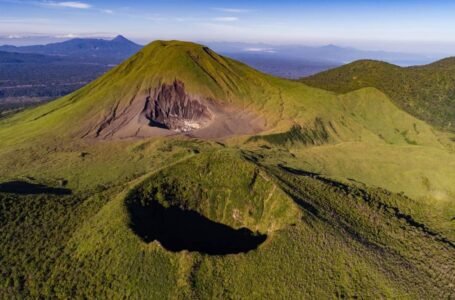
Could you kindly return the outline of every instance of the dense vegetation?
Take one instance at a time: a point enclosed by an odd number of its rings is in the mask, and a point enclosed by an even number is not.
[[[0,114],[4,115],[6,111],[10,112],[33,106],[37,103],[55,99],[68,94],[78,89],[102,75],[113,66],[119,63],[138,51],[142,47],[120,36],[110,41],[97,39],[74,39],[63,42],[46,45],[27,46],[19,47],[5,45],[0,47]]]
[[[401,110],[384,94],[370,87],[340,95],[265,75],[197,44],[159,41],[151,44],[127,61],[81,89],[56,101],[0,119],[0,298],[42,298],[259,299],[352,298],[449,299],[455,296],[455,206],[455,160],[453,134],[439,131]],[[236,136],[220,141],[200,140],[183,135],[129,139],[87,138],[84,134],[106,120],[114,120],[120,112],[130,109],[131,103],[164,82],[173,82],[176,78],[183,81],[189,94],[208,97],[217,103],[245,107],[263,116],[267,124],[265,131],[254,136]],[[173,223],[191,218],[214,229],[205,233],[225,234],[229,239],[243,233],[242,238],[255,245],[234,245],[226,251],[197,244],[208,240],[197,233],[198,224],[190,226],[192,241],[176,244],[173,234],[182,235],[181,223]]]
[[[2,98],[21,97],[43,97],[56,98],[69,93],[79,88],[100,76],[110,68],[104,65],[78,64],[48,64],[44,66],[40,64],[0,64],[0,102]]]
[[[26,54],[0,51],[0,64],[9,64],[30,63],[34,63],[45,64],[59,61],[61,59],[57,57],[48,56],[39,54]]]
[[[28,107],[39,103],[57,98],[68,94],[76,90],[105,73],[110,67],[105,65],[97,64],[69,63],[61,62],[45,62],[28,63],[0,63],[0,112]]]
[[[363,60],[352,63],[302,79],[301,81],[312,86],[340,93],[345,93],[366,87],[374,87],[385,93],[401,108],[419,118],[444,129],[455,130],[455,58],[449,58],[428,65],[403,68],[383,62]]]
[[[175,146],[185,157],[147,178],[127,194],[128,185],[113,186],[87,193],[75,190],[70,196],[1,194],[1,215],[2,262],[1,293],[5,298],[20,294],[32,297],[121,297],[232,298],[275,298],[330,297],[346,298],[356,297],[445,298],[453,296],[452,282],[455,271],[455,248],[453,243],[433,228],[426,226],[420,216],[418,204],[405,197],[379,189],[334,181],[278,163],[279,158],[270,153],[266,159],[262,150],[241,152],[223,149],[218,145],[199,144],[192,142],[181,143],[178,139],[154,148],[155,155],[164,155]],[[172,252],[164,249],[155,241],[145,241],[132,230],[129,203],[140,195],[142,201],[171,201],[175,205],[198,212],[210,219],[236,228],[245,227],[267,233],[267,241],[256,250],[241,254],[215,256],[185,251]],[[152,150],[139,146],[132,157],[140,156]],[[193,153],[196,147],[202,154]]]

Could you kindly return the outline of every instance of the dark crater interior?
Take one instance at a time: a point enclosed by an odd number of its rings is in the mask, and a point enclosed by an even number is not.
[[[186,210],[176,206],[165,207],[157,201],[151,201],[145,206],[135,203],[130,203],[128,206],[130,214],[132,230],[146,242],[150,242],[158,240],[163,247],[170,251],[176,252],[184,250],[195,251],[205,254],[212,255],[219,255],[236,254],[256,249],[262,243],[266,240],[267,236],[255,233],[246,228],[235,229],[229,226],[215,222],[194,211]]]
[[[147,97],[144,111],[146,116],[149,121],[151,126],[186,132],[204,127],[210,121],[212,116],[208,108],[201,99],[186,94],[183,82],[175,80],[173,84],[162,84],[151,96]]]

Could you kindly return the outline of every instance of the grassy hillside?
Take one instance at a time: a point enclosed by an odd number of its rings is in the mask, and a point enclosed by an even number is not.
[[[65,173],[69,166],[83,164],[81,168],[71,169],[74,180],[82,180],[77,176],[91,176],[84,169],[88,163],[103,166],[107,164],[102,157],[102,152],[114,153],[113,149],[121,149],[129,142],[113,143],[103,147],[83,136],[106,120],[114,119],[131,108],[131,103],[137,101],[139,109],[144,107],[145,95],[162,82],[171,82],[176,79],[182,80],[188,92],[210,98],[219,103],[228,103],[237,107],[245,107],[264,117],[266,122],[266,130],[255,137],[234,138],[236,144],[248,140],[249,144],[269,143],[274,147],[293,147],[324,145],[334,145],[342,143],[363,143],[370,154],[378,158],[369,162],[380,169],[381,158],[374,148],[389,145],[396,149],[394,157],[401,161],[407,158],[408,146],[420,147],[422,156],[396,173],[403,180],[394,186],[393,191],[404,191],[407,195],[417,198],[426,197],[432,192],[423,188],[415,189],[415,182],[422,181],[413,175],[426,168],[431,160],[435,168],[448,170],[442,174],[422,175],[438,187],[440,178],[445,178],[443,182],[451,182],[455,177],[447,166],[446,159],[431,158],[434,152],[445,153],[451,158],[451,141],[427,124],[398,109],[386,95],[373,88],[365,88],[342,95],[338,95],[298,83],[268,76],[228,58],[220,56],[200,45],[175,41],[167,42],[158,41],[151,44],[127,61],[92,83],[72,94],[46,105],[20,113],[0,121],[1,154],[0,166],[4,168],[3,179],[18,176],[34,176],[38,173]],[[128,152],[115,152],[112,160],[120,160],[118,169],[129,168],[128,159],[120,158]],[[385,180],[389,175],[385,171],[380,180],[369,178],[369,182],[385,188],[391,187]],[[50,155],[55,166],[50,170],[42,170],[42,164],[48,162]],[[453,188],[444,183],[444,193],[454,193]],[[89,155],[81,159],[81,153],[96,153],[100,155]],[[98,168],[93,171],[98,177],[103,172]],[[327,175],[339,175],[331,170],[327,169]],[[359,169],[353,175],[365,173]],[[344,160],[356,159],[347,155]]]
[[[158,41],[149,45],[131,58],[92,83],[77,91],[56,101],[15,115],[0,121],[0,138],[4,141],[4,146],[17,145],[25,141],[39,143],[57,136],[61,139],[68,138],[81,138],[99,131],[107,124],[123,123],[122,118],[132,111],[143,108],[147,96],[164,82],[169,84],[177,80],[184,82],[187,93],[212,100],[221,105],[229,105],[240,108],[246,108],[259,114],[264,118],[267,131],[273,133],[286,131],[296,125],[311,130],[317,122],[324,127],[328,136],[327,141],[332,142],[356,140],[376,142],[382,140],[389,143],[419,144],[440,147],[437,138],[428,125],[397,109],[383,93],[371,88],[353,92],[345,96],[339,96],[298,83],[265,75],[229,58],[223,57],[200,45],[175,41],[167,42]],[[381,111],[386,118],[377,118],[377,111]],[[371,104],[376,107],[376,111],[370,109]]]
[[[397,107],[386,94],[374,88],[364,88],[340,95],[295,82],[268,76],[197,44],[159,41],[151,44],[127,61],[79,91],[48,104],[0,120],[0,298],[94,298],[209,299],[397,298],[403,299],[455,297],[455,229],[454,146],[449,133],[442,133]],[[177,79],[183,82],[188,92],[220,104],[250,110],[266,119],[266,129],[255,136],[236,136],[221,140],[202,140],[183,135],[124,139],[102,139],[83,135],[89,130],[129,109],[134,102],[143,108],[145,96],[164,82],[171,83]]]
[[[354,297],[445,298],[453,296],[455,246],[435,229],[424,225],[407,211],[398,208],[410,200],[402,196],[379,189],[339,183],[290,167],[264,161],[259,154],[205,145],[204,154],[192,154],[151,175],[144,180],[105,189],[86,199],[78,193],[71,196],[15,196],[2,194],[2,244],[2,296],[15,295],[65,298],[70,297],[233,298],[291,298],[314,297],[333,298]],[[245,227],[266,234],[267,238],[257,249],[240,254],[210,255],[195,252],[166,250],[156,241],[146,241],[134,231],[135,216],[131,210],[130,201],[140,201],[146,205],[159,202],[197,212],[208,219],[235,228]],[[185,143],[188,149],[201,146],[196,143]],[[178,140],[167,144],[182,146]]]
[[[300,80],[308,85],[340,93],[347,93],[365,87],[375,87],[390,97],[399,107],[420,119],[441,128],[455,131],[455,58],[448,58],[428,65],[403,68],[383,62],[366,60],[358,61],[302,79]]]

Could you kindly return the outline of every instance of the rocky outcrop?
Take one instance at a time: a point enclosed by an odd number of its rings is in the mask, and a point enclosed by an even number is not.
[[[120,100],[95,122],[88,124],[81,133],[81,137],[86,138],[115,139],[140,138],[155,136],[166,136],[182,133],[194,137],[208,139],[218,139],[236,135],[257,134],[265,128],[265,119],[246,109],[225,104],[207,97],[186,93],[184,83],[177,80],[169,84],[165,83],[159,85],[153,89],[149,89],[139,92],[126,101]]]
[[[152,126],[164,128],[182,132],[186,132],[202,128],[208,124],[212,118],[212,114],[207,106],[201,100],[186,94],[183,82],[175,81],[171,84],[163,84],[155,90],[154,94],[146,98],[146,102],[144,110],[146,116]]]

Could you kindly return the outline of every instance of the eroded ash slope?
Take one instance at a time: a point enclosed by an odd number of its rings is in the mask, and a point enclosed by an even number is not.
[[[265,120],[261,117],[246,109],[232,106],[209,98],[187,93],[184,82],[177,80],[169,84],[163,83],[156,88],[136,95],[129,101],[119,101],[128,104],[123,106],[116,105],[99,121],[86,130],[81,137],[109,139],[140,138],[154,136],[162,136],[180,134],[186,134],[196,137],[217,139],[237,135],[257,133],[265,129]]]
[[[187,132],[205,127],[209,124],[213,116],[203,99],[199,99],[186,94],[185,90],[184,83],[176,80],[171,84],[163,84],[155,91],[153,96],[147,96],[144,111],[146,118],[150,121],[149,125],[182,132]]]

